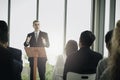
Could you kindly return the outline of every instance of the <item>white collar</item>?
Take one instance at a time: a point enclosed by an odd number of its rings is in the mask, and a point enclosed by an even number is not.
[[[37,32],[35,31],[33,32],[39,34],[40,30],[38,31]]]

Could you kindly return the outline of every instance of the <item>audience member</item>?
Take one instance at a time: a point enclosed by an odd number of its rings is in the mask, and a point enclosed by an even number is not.
[[[90,47],[93,43],[95,39],[95,38],[94,34],[90,31],[85,31],[81,33],[79,40],[79,45],[80,49],[74,54],[70,55],[67,59],[65,64],[63,76],[63,79],[66,80],[67,72],[74,72],[80,74],[89,74],[96,73],[96,68],[98,63],[101,58],[102,60],[102,56],[101,54],[90,49]]]
[[[3,80],[15,80],[14,77],[15,79],[14,75],[14,71],[13,73],[14,69],[13,65],[14,66],[13,60],[13,56],[12,56],[10,51],[8,49],[7,51],[8,41],[8,27],[5,21],[1,20],[0,21],[0,79]]]
[[[108,63],[108,58],[109,58],[111,54],[110,49],[111,51],[111,41],[113,30],[110,31],[109,30],[105,36],[106,47],[108,50],[108,57],[103,59],[99,61],[97,68],[96,75],[96,80],[99,80],[100,78],[100,77],[104,71],[107,67]]]
[[[66,56],[67,57],[72,54],[76,52],[77,52],[78,48],[77,42],[74,40],[69,40],[66,45],[65,47],[64,54],[62,54],[58,56],[56,64],[54,68],[53,76],[53,80],[63,80],[63,74],[64,64],[66,60]]]
[[[7,80],[5,79],[9,80],[7,79],[14,80],[22,80],[21,76],[22,68],[23,68],[22,63],[22,54],[21,50],[10,47],[8,47],[8,28],[6,22],[1,20],[0,23],[0,48],[1,56],[2,58],[1,58],[3,62],[0,63],[3,63],[4,62],[3,66],[0,66],[0,70],[1,69],[4,71],[5,75],[6,76],[0,76],[5,78],[2,79]],[[4,53],[3,57],[2,57],[2,53]],[[9,75],[7,78],[7,73]],[[4,51],[1,50],[5,49],[4,50]],[[6,49],[6,53],[5,51]],[[4,75],[3,73],[2,75]],[[1,68],[2,67],[4,68]]]
[[[100,78],[100,80],[120,80],[120,21],[119,19],[116,25],[116,28],[114,29],[111,43],[111,55],[108,61],[108,65],[106,69],[104,71]]]
[[[14,68],[15,80],[22,80],[21,73],[23,68],[22,55],[22,51],[18,49],[11,47],[7,47],[7,48],[11,53],[12,51],[12,55],[14,59],[13,62],[14,60]]]

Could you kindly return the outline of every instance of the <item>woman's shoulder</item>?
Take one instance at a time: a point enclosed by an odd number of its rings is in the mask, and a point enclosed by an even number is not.
[[[110,69],[108,68],[106,68],[102,74],[100,78],[100,80],[110,80]]]
[[[64,59],[64,55],[62,54],[61,54],[57,56],[57,59],[62,59],[63,60]]]

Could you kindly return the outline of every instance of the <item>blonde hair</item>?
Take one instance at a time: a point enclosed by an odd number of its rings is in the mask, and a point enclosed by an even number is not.
[[[111,78],[112,76],[111,80],[120,80],[120,75],[119,77],[120,73],[120,20],[118,20],[118,21],[115,28],[113,32],[113,34],[111,42],[111,53],[112,53],[109,59],[110,73]]]
[[[69,40],[66,45],[65,48],[65,52],[67,56],[68,56],[75,53],[76,51],[77,53],[78,47],[77,42],[74,40]]]

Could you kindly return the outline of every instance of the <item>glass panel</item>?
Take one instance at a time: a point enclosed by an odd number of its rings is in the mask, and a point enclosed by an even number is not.
[[[115,25],[117,21],[120,20],[120,0],[116,0],[116,12],[115,21]]]
[[[105,29],[104,35],[104,37],[109,30],[109,18],[110,6],[110,0],[106,0],[105,4],[106,2],[105,11],[105,28],[104,31]],[[106,47],[105,38],[104,39],[104,55],[102,56],[107,57],[108,57],[108,51]]]
[[[47,32],[49,37],[50,45],[50,47],[48,48],[46,48],[48,59],[49,63],[54,65],[56,60],[56,56],[59,54],[62,54],[63,52],[62,53],[63,49],[63,29],[64,23],[63,25],[64,19],[64,0],[40,0],[40,9],[39,7],[40,11],[39,18],[41,25],[41,30]]]
[[[15,47],[21,49],[22,49],[23,55],[24,55],[25,55],[24,46],[23,44],[25,40],[28,33],[32,31],[33,31],[32,23],[34,19],[35,21],[36,17],[35,19],[36,15],[36,1],[34,0],[11,0],[11,16],[10,31],[10,46]],[[24,60],[26,59],[23,59],[24,63],[25,62]],[[26,56],[24,56],[22,56],[24,57]]]
[[[67,41],[71,39],[76,40],[78,43],[80,35],[82,31],[86,30],[90,30],[90,19],[91,15],[90,17],[91,13],[91,0],[70,0],[68,1],[68,5],[67,20],[67,32],[66,37],[67,35],[66,40]]]
[[[8,15],[7,17],[8,13],[8,0],[0,0],[0,20],[3,20],[7,22],[7,19]]]

